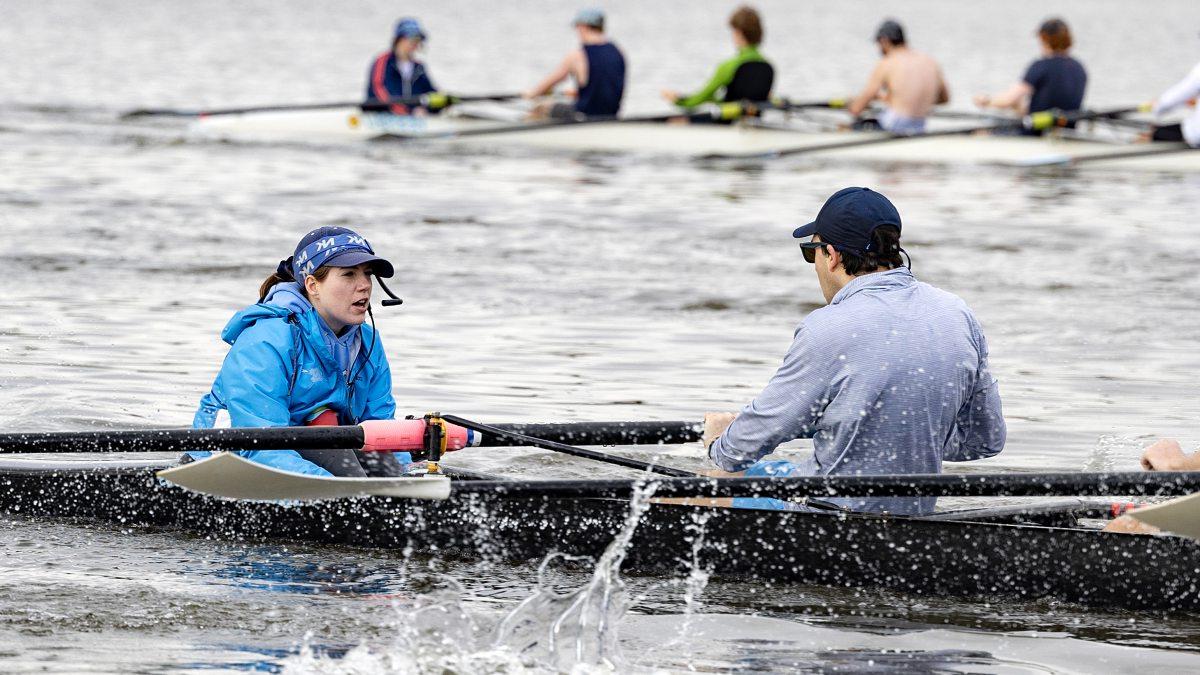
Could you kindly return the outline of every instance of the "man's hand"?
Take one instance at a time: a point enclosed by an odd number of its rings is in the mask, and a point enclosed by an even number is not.
[[[738,415],[735,413],[723,413],[711,412],[705,414],[704,419],[703,445],[706,450],[731,424]]]
[[[1186,455],[1177,440],[1172,439],[1162,439],[1145,449],[1141,459],[1141,464],[1144,469],[1150,471],[1191,471],[1200,470],[1200,457],[1196,454]]]

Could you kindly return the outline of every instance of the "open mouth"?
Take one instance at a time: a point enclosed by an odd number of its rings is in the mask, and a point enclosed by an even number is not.
[[[357,309],[366,310],[369,304],[369,298],[365,298],[355,302],[351,305]]]

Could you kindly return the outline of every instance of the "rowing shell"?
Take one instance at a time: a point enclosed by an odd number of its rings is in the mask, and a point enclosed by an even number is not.
[[[446,499],[450,493],[450,480],[444,476],[433,476],[386,478],[370,478],[315,476],[283,471],[243,458],[235,454],[222,452],[201,460],[158,472],[158,477],[176,485],[201,494],[225,498],[264,501],[284,500],[291,501],[318,501],[370,496],[377,496],[439,500]]]
[[[737,124],[731,125],[700,124],[680,125],[645,122],[590,122],[585,124],[531,125],[524,129],[510,121],[481,119],[450,114],[421,117],[362,112],[352,108],[315,111],[287,111],[216,116],[199,119],[192,128],[200,136],[238,141],[341,143],[388,139],[435,141],[477,147],[516,146],[554,151],[612,153],[743,160],[789,155],[835,160],[929,164],[988,164],[1018,168],[1079,163],[1094,168],[1182,172],[1200,172],[1200,154],[1177,144],[1124,144],[1078,137],[1032,136],[947,135],[896,139],[882,132],[813,132]]]
[[[637,525],[622,570],[630,574],[686,574],[694,566],[742,584],[767,583],[887,588],[908,594],[1031,601],[1052,598],[1098,606],[1200,612],[1200,586],[1194,580],[1200,566],[1200,543],[1179,537],[1136,536],[1063,526],[1054,521],[1022,517],[987,523],[979,514],[955,521],[823,512],[766,511],[698,507],[678,504],[651,504]],[[241,541],[264,538],[385,548],[488,561],[536,562],[553,552],[596,558],[626,524],[630,503],[619,499],[577,499],[504,495],[495,490],[470,490],[471,480],[456,481],[458,489],[445,501],[381,497],[292,505],[211,498],[165,484],[152,471],[116,462],[73,462],[74,467],[46,471],[10,470],[0,461],[0,511],[28,518],[81,518],[119,523],[123,529],[156,525]]]

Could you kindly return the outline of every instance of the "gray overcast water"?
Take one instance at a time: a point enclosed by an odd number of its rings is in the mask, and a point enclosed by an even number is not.
[[[799,319],[822,303],[816,280],[789,236],[838,187],[872,185],[897,202],[917,277],[964,297],[985,326],[1010,428],[1008,448],[999,456],[954,471],[1133,469],[1142,444],[1163,434],[1200,446],[1195,260],[1199,248],[1200,174],[843,163],[831,156],[723,166],[660,158],[394,145],[235,144],[203,141],[178,120],[118,121],[120,111],[143,106],[215,107],[356,98],[399,13],[419,15],[431,35],[424,58],[436,83],[458,93],[528,88],[572,46],[572,3],[560,2],[114,2],[4,0],[0,27],[0,258],[8,264],[0,311],[0,430],[185,426],[226,351],[218,331],[305,231],[323,223],[354,227],[395,263],[403,308],[376,310],[402,412],[439,410],[492,421],[675,419],[739,408],[772,374]],[[533,592],[533,569],[420,564],[386,552],[242,544],[0,518],[0,669],[133,671],[277,668],[338,672],[339,663],[294,657],[309,633],[318,650],[389,644],[406,604],[434,596],[417,579],[444,574],[461,584],[462,607],[485,624]],[[627,666],[671,668],[833,667],[807,643],[867,645],[863,649],[981,650],[995,656],[988,671],[1066,670],[1106,662],[1112,670],[1173,668],[1200,647],[1200,622],[1045,605],[1004,607],[807,588],[763,589],[716,581],[689,607],[682,585],[635,580],[634,613],[625,619]],[[969,2],[760,2],[779,93],[800,99],[847,95],[862,83],[876,56],[869,36],[885,15],[905,21],[912,45],[941,59],[957,108],[966,109],[971,94],[1005,88],[1038,53],[1033,30],[1051,12],[1067,18],[1090,76],[1089,107],[1122,106],[1151,99],[1200,61],[1200,2]],[[658,89],[697,87],[731,50],[724,22],[733,2],[606,2],[613,36],[630,58],[627,112],[659,110]],[[465,452],[454,463],[491,470],[596,475],[596,467],[522,451]],[[688,620],[712,627],[717,612],[727,641],[690,637]],[[700,466],[699,444],[668,451],[678,465]],[[497,669],[503,657],[479,652],[474,668]],[[388,667],[358,652],[364,672]],[[587,576],[564,572],[563,583],[579,585]]]

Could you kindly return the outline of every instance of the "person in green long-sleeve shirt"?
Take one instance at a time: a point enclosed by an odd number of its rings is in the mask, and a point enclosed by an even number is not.
[[[764,36],[760,17],[756,10],[747,6],[737,8],[729,20],[733,41],[738,51],[734,57],[720,64],[712,78],[701,90],[689,95],[683,95],[673,90],[664,90],[661,95],[667,100],[683,108],[693,108],[710,102],[751,101],[768,101],[774,77],[773,68],[759,52],[758,47]]]

